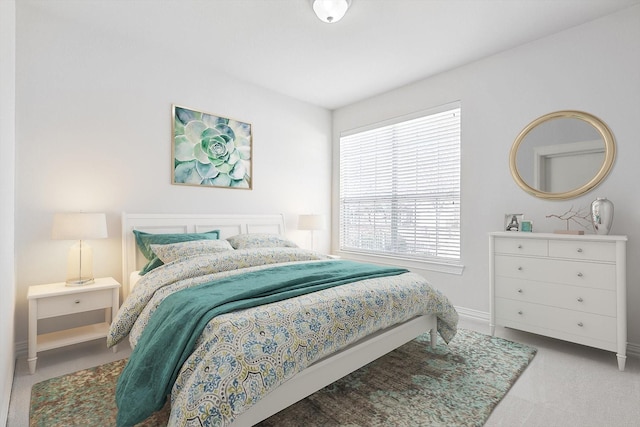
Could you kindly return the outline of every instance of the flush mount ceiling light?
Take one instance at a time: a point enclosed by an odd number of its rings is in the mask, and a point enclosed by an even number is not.
[[[319,19],[327,23],[334,23],[339,21],[346,13],[351,3],[351,0],[312,0],[313,9]]]

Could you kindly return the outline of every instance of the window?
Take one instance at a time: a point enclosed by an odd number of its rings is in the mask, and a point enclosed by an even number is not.
[[[368,255],[383,255],[425,261],[456,263],[460,260],[460,107],[457,102],[428,113],[385,123],[343,134],[340,139],[340,250]]]

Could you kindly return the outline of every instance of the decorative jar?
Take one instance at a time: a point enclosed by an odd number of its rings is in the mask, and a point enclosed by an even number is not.
[[[614,206],[612,202],[606,198],[598,198],[591,203],[591,218],[595,233],[601,235],[606,235],[610,232],[613,220],[614,212]]]

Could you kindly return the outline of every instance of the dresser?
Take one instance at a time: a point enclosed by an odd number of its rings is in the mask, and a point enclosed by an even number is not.
[[[619,370],[624,370],[626,358],[627,334],[626,295],[626,236],[573,235],[515,232],[490,232],[490,323],[492,336],[497,325],[530,332],[610,351],[616,352]]]

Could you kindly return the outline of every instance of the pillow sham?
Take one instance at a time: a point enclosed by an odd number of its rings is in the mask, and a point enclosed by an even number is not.
[[[213,230],[201,233],[185,233],[163,234],[157,234],[144,232],[137,230],[133,230],[138,248],[149,262],[144,267],[140,272],[141,276],[156,268],[164,264],[155,254],[151,248],[151,244],[169,244],[187,241],[204,240],[215,240],[219,239],[219,230]]]
[[[196,240],[164,245],[156,244],[150,245],[152,250],[161,261],[165,264],[176,260],[197,255],[210,254],[229,251],[233,251],[234,249],[227,240]]]
[[[290,247],[297,248],[298,245],[282,236],[276,234],[256,233],[252,233],[248,234],[241,234],[230,237],[227,240],[234,249],[268,248],[273,247]]]

